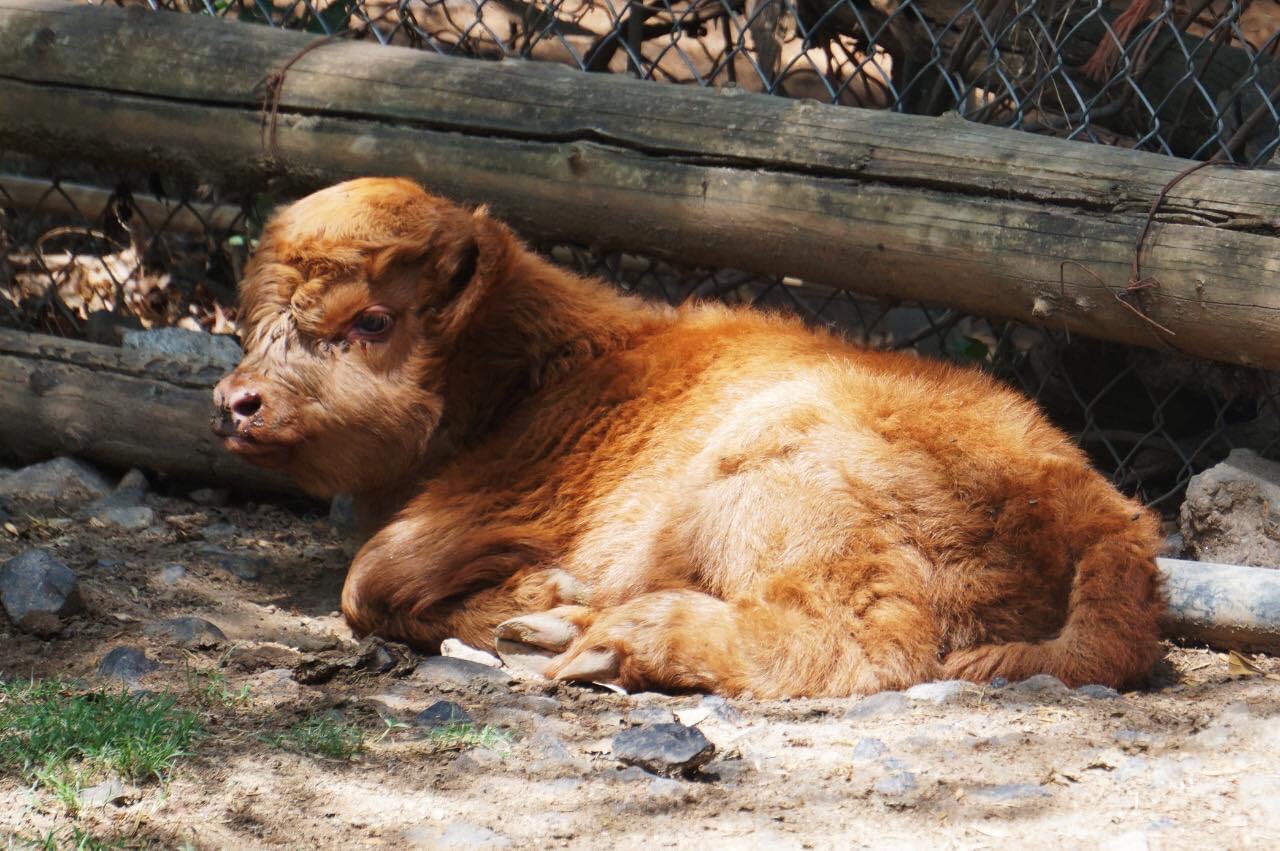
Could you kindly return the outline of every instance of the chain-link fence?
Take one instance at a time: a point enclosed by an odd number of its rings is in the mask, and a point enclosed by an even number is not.
[[[971,120],[1067,138],[1258,166],[1270,162],[1280,144],[1280,4],[1272,0],[1138,0],[1112,4],[1074,0],[702,0],[645,3],[604,0],[421,0],[270,3],[262,0],[149,0],[152,6],[486,59],[518,57],[675,83],[726,86],[841,104],[931,114],[954,111]],[[1170,353],[1086,340],[1020,323],[987,320],[940,307],[888,302],[785,278],[765,278],[724,269],[683,269],[642,257],[567,246],[543,246],[557,260],[646,295],[677,303],[690,298],[710,298],[796,312],[870,345],[903,349],[987,368],[1037,399],[1119,484],[1167,513],[1176,508],[1188,478],[1239,445],[1280,456],[1280,376],[1189,359]],[[114,343],[123,328],[174,325],[223,333],[234,332],[234,286],[265,212],[251,199],[221,199],[215,189],[180,185],[163,175],[116,174],[9,153],[0,158],[0,325]]]

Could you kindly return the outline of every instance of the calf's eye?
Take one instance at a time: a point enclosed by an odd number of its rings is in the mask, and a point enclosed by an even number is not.
[[[390,331],[392,324],[392,316],[384,310],[370,310],[359,315],[352,323],[348,332],[348,338],[371,340],[382,338]]]

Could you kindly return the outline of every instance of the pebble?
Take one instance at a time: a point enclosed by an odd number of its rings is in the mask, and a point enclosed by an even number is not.
[[[984,787],[973,790],[973,795],[986,800],[1003,803],[1051,797],[1051,793],[1041,785],[1028,783],[1017,783],[1015,784],[1006,784]]]
[[[119,506],[102,509],[94,513],[93,517],[101,522],[114,526],[127,531],[140,531],[154,526],[156,522],[156,516],[154,510],[145,506]]]
[[[218,626],[202,618],[190,616],[169,619],[148,625],[143,632],[148,635],[165,637],[181,647],[192,649],[206,649],[218,647],[226,642],[226,636]]]
[[[463,685],[479,682],[490,683],[496,685],[508,685],[515,682],[511,675],[497,668],[457,658],[437,656],[427,658],[417,665],[410,675],[411,679],[435,686],[446,685]]]
[[[101,660],[97,669],[98,676],[111,679],[118,679],[130,684],[160,667],[158,663],[148,658],[141,648],[121,646],[113,649]]]
[[[472,722],[472,718],[463,707],[453,701],[441,700],[432,704],[420,712],[414,717],[413,722],[416,726],[433,728],[455,724],[468,724]]]
[[[671,710],[663,707],[638,707],[628,712],[625,717],[626,723],[635,726],[650,724],[671,723],[676,722],[677,716]],[[684,720],[692,710],[683,710],[680,714],[685,716],[680,718],[680,723],[692,726],[707,716],[693,720]]]
[[[1108,700],[1119,699],[1121,696],[1118,691],[1110,687],[1098,684],[1089,684],[1076,689],[1076,693],[1089,698],[1099,700]]]
[[[267,560],[262,557],[233,552],[217,546],[206,544],[200,548],[200,552],[208,557],[218,567],[245,581],[256,581],[260,579],[264,569],[268,566]]]
[[[79,592],[77,577],[69,567],[43,549],[32,549],[10,559],[0,566],[0,601],[9,617],[19,628],[36,635],[47,636],[55,634],[63,628],[65,618],[83,610],[84,606]]]
[[[82,790],[77,796],[77,802],[80,807],[85,808],[103,807],[109,805],[124,805],[137,798],[139,794],[137,789],[128,786],[118,779],[113,778]]]
[[[183,579],[186,575],[187,571],[183,565],[174,563],[164,566],[160,572],[159,577],[161,582],[167,585],[172,585]]]
[[[1065,695],[1068,691],[1067,686],[1058,678],[1045,674],[1039,674],[1019,682],[1014,683],[1008,687],[1009,691],[1023,695],[1044,698],[1051,698]]]
[[[898,770],[885,775],[877,780],[873,787],[876,793],[887,796],[897,796],[904,795],[916,789],[918,785],[916,777],[912,772],[904,770]]]
[[[844,714],[844,718],[850,720],[857,720],[883,716],[906,714],[911,708],[911,703],[903,693],[895,691],[886,691],[871,695],[860,700]]]
[[[969,695],[977,692],[977,688],[972,682],[957,680],[948,680],[935,682],[921,683],[910,688],[904,693],[907,699],[939,705],[956,703]]]
[[[187,496],[190,500],[198,504],[214,507],[221,507],[226,505],[230,498],[230,490],[223,488],[202,488],[191,491]]]
[[[853,758],[860,760],[871,760],[886,754],[889,751],[887,746],[881,739],[868,737],[860,739],[856,744],[853,751]]]
[[[544,717],[552,715],[560,711],[561,705],[559,701],[553,698],[539,695],[520,695],[513,698],[512,705],[525,711]]]
[[[108,480],[93,467],[77,459],[65,456],[21,468],[0,479],[0,496],[14,496],[40,500],[83,498],[93,499],[110,493],[112,489]]]
[[[677,774],[691,775],[715,755],[715,746],[696,728],[670,723],[661,723],[623,731],[617,734],[612,741],[613,756],[626,764],[638,766],[656,774],[669,776]]]

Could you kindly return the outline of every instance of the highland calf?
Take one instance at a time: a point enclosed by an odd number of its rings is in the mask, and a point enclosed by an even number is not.
[[[353,561],[341,599],[350,627],[432,651],[450,635],[479,647],[519,647],[542,654],[547,677],[615,682],[628,688],[689,689],[765,697],[863,694],[939,678],[1012,679],[1048,672],[1069,684],[1141,682],[1158,657],[1157,523],[1141,506],[1115,491],[1031,403],[977,371],[861,348],[789,318],[712,305],[673,308],[647,303],[548,264],[482,210],[468,212],[404,180],[363,178],[320,191],[274,216],[247,271],[239,296],[245,360],[216,390],[214,427],[232,453],[287,473],[312,494],[353,493],[367,539]]]

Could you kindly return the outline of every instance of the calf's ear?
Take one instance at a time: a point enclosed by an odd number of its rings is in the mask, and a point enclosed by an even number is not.
[[[372,274],[375,279],[397,271],[407,272],[417,277],[417,313],[443,330],[455,330],[463,324],[489,289],[506,274],[515,238],[506,226],[489,216],[485,208],[469,211],[449,205],[435,210],[436,215],[425,216],[394,244],[383,250],[374,260]]]

